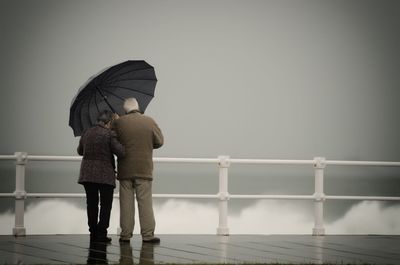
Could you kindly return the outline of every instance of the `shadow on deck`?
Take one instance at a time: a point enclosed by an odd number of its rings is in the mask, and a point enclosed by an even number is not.
[[[292,264],[307,263],[319,264],[323,263],[346,264],[400,264],[400,236],[375,236],[371,235],[314,237],[309,235],[232,235],[227,237],[212,235],[160,235],[161,241],[160,245],[142,244],[140,236],[135,235],[130,244],[119,244],[117,236],[113,235],[111,244],[89,243],[89,235],[31,235],[24,237],[16,238],[12,236],[0,236],[0,264],[115,264],[149,264],[172,263],[180,264],[203,263],[229,263],[233,264],[248,263],[288,263]]]

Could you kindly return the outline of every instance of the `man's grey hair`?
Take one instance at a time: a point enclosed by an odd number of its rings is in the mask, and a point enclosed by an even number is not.
[[[100,124],[106,124],[110,122],[111,122],[113,116],[113,112],[112,112],[108,110],[103,110],[105,111],[100,112],[97,118],[97,123]]]
[[[123,107],[126,113],[136,110],[139,110],[139,105],[136,99],[137,98],[127,98],[124,102],[124,103]]]

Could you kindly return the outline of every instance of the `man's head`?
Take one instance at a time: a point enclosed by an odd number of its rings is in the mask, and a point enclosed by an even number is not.
[[[139,110],[139,105],[136,99],[137,98],[127,98],[124,103],[123,107],[126,113],[128,113],[132,111]]]

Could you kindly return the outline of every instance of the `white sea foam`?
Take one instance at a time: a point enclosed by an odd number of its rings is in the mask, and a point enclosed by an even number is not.
[[[301,208],[291,204],[274,201],[259,201],[254,204],[242,210],[237,214],[229,216],[228,223],[231,234],[310,234],[313,226],[313,216],[307,216]],[[182,200],[169,200],[154,207],[157,223],[156,234],[215,234],[218,223],[218,210],[216,205],[190,202]],[[86,211],[58,198],[57,200],[48,200],[35,204],[30,205],[26,210],[25,217],[25,225],[28,234],[81,234],[88,233]],[[400,234],[400,205],[385,207],[379,202],[360,202],[347,211],[343,217],[334,222],[325,224],[327,234]],[[5,213],[0,218],[0,234],[11,234],[14,221],[13,213]],[[116,233],[119,222],[119,208],[118,201],[114,201],[109,232]],[[135,229],[135,233],[139,233],[138,224]]]

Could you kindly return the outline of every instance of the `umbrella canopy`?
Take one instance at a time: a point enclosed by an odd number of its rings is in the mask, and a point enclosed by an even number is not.
[[[148,104],[154,96],[154,92],[157,80],[155,75],[154,68],[143,60],[130,60],[110,67],[102,71],[98,74],[90,78],[79,90],[77,94],[72,101],[70,109],[69,125],[73,130],[75,136],[79,136],[87,129],[96,124],[97,117],[100,112],[106,110],[110,110],[120,115],[124,115],[123,103],[126,98],[133,97],[137,99],[142,114],[146,109]]]

